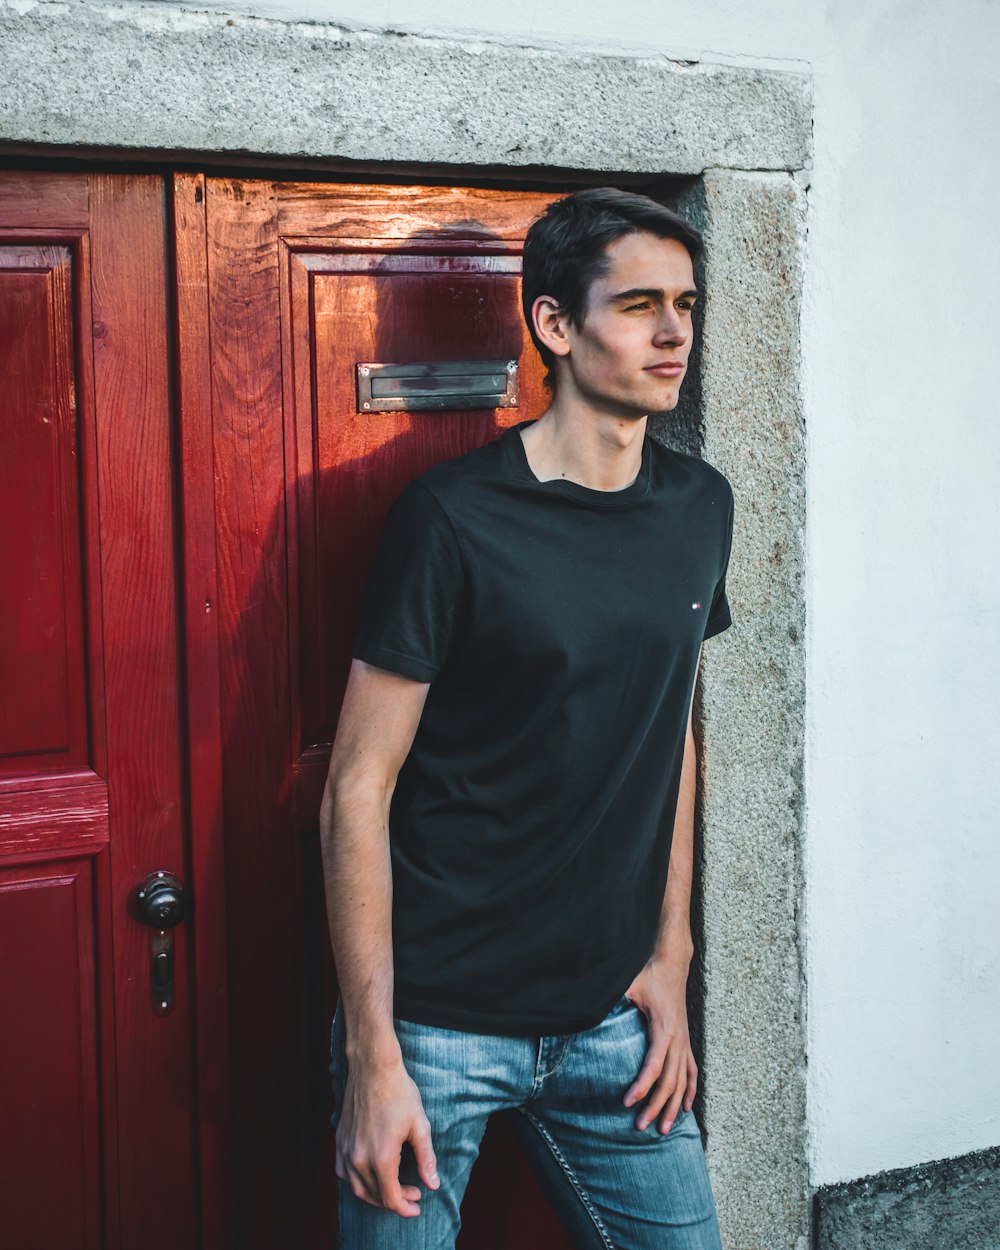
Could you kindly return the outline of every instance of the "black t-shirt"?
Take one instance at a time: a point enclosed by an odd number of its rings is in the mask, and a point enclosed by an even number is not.
[[[706,462],[645,437],[639,475],[627,488],[607,493],[564,480],[540,482],[531,471],[520,436],[523,421],[486,446],[432,467],[409,484],[391,507],[364,600],[353,655],[370,664],[431,684],[416,735],[393,794],[389,821],[393,887],[394,1012],[399,1017],[440,1027],[512,1035],[562,1034],[594,1026],[620,997],[652,951],[664,894],[690,699],[701,641],[731,624],[725,581],[732,539],[733,493],[726,477]]]

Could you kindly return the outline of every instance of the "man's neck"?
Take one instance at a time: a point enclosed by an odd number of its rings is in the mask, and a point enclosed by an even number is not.
[[[557,395],[544,414],[520,433],[532,474],[542,481],[565,479],[596,490],[611,491],[625,489],[639,474],[647,420],[645,416],[628,418],[595,412],[577,405],[561,405]]]

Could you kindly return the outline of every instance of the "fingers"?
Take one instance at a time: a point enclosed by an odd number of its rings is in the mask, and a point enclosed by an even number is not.
[[[673,1086],[667,1078],[662,1081],[668,1104],[660,1119],[659,1128],[662,1134],[669,1133],[683,1105],[685,1111],[690,1112],[694,1101],[697,1085],[697,1065],[688,1046],[685,1061],[681,1061]],[[648,1110],[652,1110],[655,1103],[651,1099]],[[673,1095],[669,1095],[672,1087]]]
[[[384,1153],[377,1159],[375,1165],[375,1179],[382,1206],[402,1216],[416,1216],[420,1214],[420,1208],[415,1198],[419,1198],[419,1189],[414,1198],[407,1198],[404,1194],[399,1178],[400,1156],[398,1152],[393,1158]],[[407,1191],[412,1193],[416,1187],[406,1186]]]
[[[668,1044],[666,1036],[656,1030],[650,1040],[643,1063],[635,1080],[627,1092],[624,1101],[626,1106],[630,1106],[642,1100],[652,1088],[653,1083],[660,1074],[667,1056]]]
[[[370,1174],[363,1167],[359,1161],[355,1163],[350,1163],[341,1148],[338,1140],[336,1150],[336,1175],[348,1183],[355,1195],[360,1199],[373,1205],[382,1206],[376,1190],[371,1185]]]
[[[658,1030],[654,1030],[643,1064],[635,1081],[626,1094],[625,1105],[630,1106],[648,1097],[648,1101],[636,1121],[636,1128],[642,1132],[659,1116],[658,1130],[665,1135],[670,1131],[683,1105],[685,1110],[691,1111],[697,1086],[697,1066],[687,1040],[668,1036]]]
[[[659,1087],[654,1088],[654,1099],[646,1110],[650,1121],[665,1107],[659,1121],[658,1127],[660,1132],[665,1135],[669,1132],[679,1113],[685,1088],[684,1082],[681,1078],[682,1073],[680,1069],[673,1081],[668,1080],[664,1081],[662,1093],[657,1091]]]
[[[686,1111],[690,1112],[693,1106],[694,1101],[697,1089],[698,1077],[698,1067],[693,1055],[689,1049],[688,1054],[687,1074],[688,1078],[687,1083],[687,1092],[684,1101],[684,1106]]]
[[[672,1124],[676,1117],[676,1108],[680,1103],[684,1091],[682,1083],[678,1082],[678,1065],[673,1062],[666,1062],[663,1067],[660,1076],[653,1086],[646,1104],[636,1122],[638,1128],[643,1131],[655,1120],[665,1105],[669,1103],[675,1110],[671,1113],[668,1105],[668,1113],[661,1121],[659,1127],[661,1132],[666,1132],[665,1124]]]
[[[421,1209],[418,1203],[423,1193],[418,1185],[402,1185],[399,1179],[401,1148],[394,1152],[387,1148],[375,1157],[357,1146],[345,1152],[341,1147],[338,1136],[336,1147],[336,1175],[348,1182],[355,1196],[371,1205],[389,1210],[406,1217],[419,1216]],[[436,1168],[436,1160],[431,1143],[430,1123],[425,1118],[417,1124],[408,1138],[413,1142],[421,1179],[431,1188],[438,1189],[440,1182]]]
[[[410,1138],[413,1147],[418,1169],[418,1174],[425,1185],[436,1190],[440,1185],[435,1154],[432,1145],[430,1124],[425,1115],[417,1124]]]
[[[367,1160],[360,1152],[355,1156],[346,1158],[343,1172],[337,1171],[348,1181],[355,1196],[371,1205],[392,1211],[402,1216],[415,1216],[421,1214],[417,1201],[421,1193],[416,1186],[401,1186],[398,1175],[400,1159],[398,1153],[393,1160],[386,1153],[374,1160]]]
[[[348,1183],[356,1197],[373,1205],[381,1206],[376,1193],[367,1183],[363,1172],[357,1167],[349,1164],[338,1143],[336,1151],[336,1165],[335,1169],[337,1177]]]

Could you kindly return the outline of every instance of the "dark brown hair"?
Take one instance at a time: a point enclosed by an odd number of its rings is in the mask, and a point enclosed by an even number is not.
[[[702,238],[693,226],[682,217],[648,197],[610,187],[586,188],[551,203],[529,228],[523,246],[522,307],[528,331],[548,371],[545,384],[552,388],[554,356],[536,337],[531,311],[535,300],[543,294],[553,298],[575,326],[583,325],[591,285],[608,271],[607,247],[614,241],[631,233],[647,232],[661,238],[674,238],[686,247],[694,262],[702,252]]]

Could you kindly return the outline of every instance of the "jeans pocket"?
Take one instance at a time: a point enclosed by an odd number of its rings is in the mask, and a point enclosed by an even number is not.
[[[624,993],[611,1009],[608,1014],[608,1018],[619,1016],[631,1010],[638,1010],[635,1004]]]

